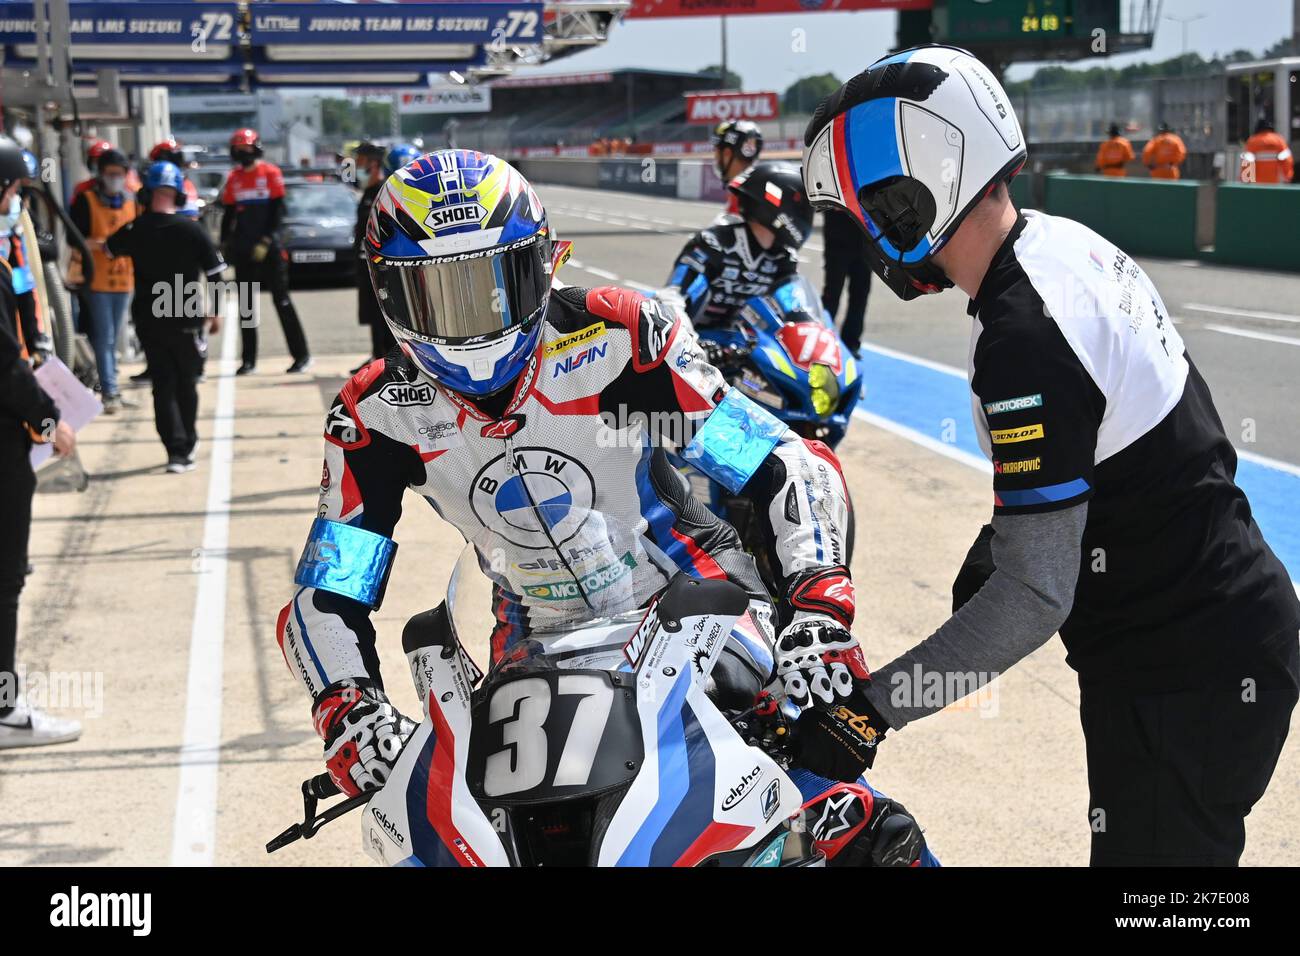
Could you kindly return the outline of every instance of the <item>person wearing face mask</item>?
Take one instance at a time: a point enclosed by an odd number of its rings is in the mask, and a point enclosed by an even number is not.
[[[251,129],[240,129],[233,134],[230,143],[230,155],[234,165],[223,188],[221,199],[224,210],[220,232],[223,255],[234,264],[238,283],[256,283],[269,288],[293,362],[287,370],[289,374],[304,372],[311,364],[310,350],[298,316],[289,295],[288,258],[278,234],[283,219],[285,190],[282,172],[279,167],[262,159],[262,145],[258,133]],[[258,350],[257,313],[241,322],[242,362],[236,373],[244,376],[255,370]]]
[[[16,646],[19,600],[27,572],[32,500],[36,483],[29,458],[32,441],[51,441],[58,457],[70,455],[77,441],[70,427],[61,420],[57,406],[38,384],[16,335],[17,321],[15,297],[7,258],[0,258],[0,493],[5,504],[0,510],[0,749],[41,745],[76,740],[82,729],[76,721],[53,717],[31,706],[19,685],[16,664]],[[8,137],[0,136],[0,208],[9,210],[28,172],[20,147]]]
[[[385,150],[377,144],[366,142],[357,147],[354,154],[357,185],[362,189],[353,236],[353,249],[357,268],[356,279],[358,298],[358,323],[370,329],[372,347],[370,356],[351,372],[354,374],[371,361],[384,355],[395,343],[378,306],[366,261],[364,242],[367,221],[375,199],[387,175]],[[395,147],[388,155],[396,154],[401,147]],[[404,165],[407,159],[396,165]]]
[[[94,272],[88,295],[92,335],[105,414],[113,414],[132,405],[121,397],[118,386],[116,348],[118,330],[124,317],[133,284],[133,265],[130,257],[110,257],[104,247],[105,240],[124,225],[136,218],[138,210],[134,191],[128,188],[129,165],[124,153],[110,148],[99,155],[97,184],[76,197],[69,211],[74,224],[83,233],[94,260]]]

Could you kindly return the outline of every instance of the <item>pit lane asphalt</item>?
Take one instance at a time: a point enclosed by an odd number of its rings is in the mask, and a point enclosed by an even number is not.
[[[315,512],[323,416],[334,393],[366,347],[365,330],[355,325],[354,291],[346,288],[295,292],[318,362],[306,377],[279,374],[289,362],[268,302],[264,302],[263,359],[258,374],[234,381],[230,417],[217,419],[217,396],[234,360],[214,361],[201,396],[199,469],[185,476],[166,476],[144,390],[131,393],[141,407],[94,423],[81,434],[82,458],[92,478],[87,491],[39,494],[32,543],[33,572],[24,596],[19,656],[31,672],[86,672],[103,676],[102,714],[83,703],[57,712],[82,718],[87,729],[76,744],[0,754],[0,866],[69,863],[166,864],[172,860],[257,865],[364,865],[358,816],[334,823],[314,839],[267,858],[262,844],[299,816],[298,782],[322,769],[305,696],[286,669],[274,639],[275,615],[291,593],[294,565]],[[871,779],[920,818],[937,853],[949,865],[1082,864],[1088,855],[1087,801],[1077,684],[1055,639],[980,694],[891,737]],[[872,663],[886,662],[946,619],[951,578],[989,508],[988,477],[960,458],[881,422],[859,420],[839,449],[860,516],[854,571],[861,601],[856,630]],[[565,281],[586,286],[621,279],[658,283],[690,229],[712,215],[713,206],[544,186],[539,187],[561,234],[578,244]],[[1227,420],[1253,412],[1263,453],[1295,461],[1295,352],[1287,345],[1202,330],[1190,320],[1183,329]],[[412,495],[396,535],[401,547],[385,605],[375,616],[388,690],[406,713],[419,713],[399,645],[403,621],[438,602],[460,538]],[[945,365],[963,366],[968,332],[961,297],[955,293],[908,306],[874,295],[868,318],[868,340]],[[1300,278],[1147,262],[1176,316],[1190,302],[1285,313],[1281,291],[1300,288]],[[1269,792],[1249,817],[1245,864],[1300,863],[1300,750],[1295,743],[1298,718]],[[210,802],[185,795],[181,814],[216,807],[209,825],[177,827],[181,765],[212,769]],[[221,644],[220,675],[194,674],[193,633]],[[222,627],[208,635],[212,596],[220,591]],[[809,245],[810,275],[820,285],[819,236]],[[192,719],[197,712],[217,744],[207,749]],[[1215,323],[1256,330],[1253,320],[1223,316]],[[223,522],[229,537],[220,549],[209,546]],[[222,495],[221,468],[228,468],[229,491]],[[214,700],[190,689],[215,687]],[[212,841],[177,841],[210,832]]]

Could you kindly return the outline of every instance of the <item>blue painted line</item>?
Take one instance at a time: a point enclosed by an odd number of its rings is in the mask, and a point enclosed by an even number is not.
[[[886,353],[864,343],[859,366],[866,383],[859,408],[929,438],[981,458],[986,458],[980,446],[972,416],[969,386],[964,378],[895,354]],[[1253,513],[1267,541],[1295,581],[1300,582],[1300,522],[1295,519],[1296,502],[1300,502],[1300,474],[1248,459],[1239,459],[1236,481],[1249,498]]]

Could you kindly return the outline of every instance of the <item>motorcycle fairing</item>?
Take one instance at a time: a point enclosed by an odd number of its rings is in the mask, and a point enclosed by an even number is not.
[[[645,761],[606,829],[596,861],[600,866],[692,866],[714,854],[755,845],[801,807],[800,793],[785,772],[760,749],[746,745],[705,693],[705,684],[728,635],[734,632],[745,613],[744,608],[712,602],[732,613],[678,615],[686,587],[707,588],[701,595],[729,587],[745,602],[745,593],[729,582],[677,578],[657,605],[658,629],[640,658],[637,674],[637,702],[644,737]]]
[[[470,736],[471,676],[458,646],[446,657],[442,656],[448,645],[433,645],[411,653],[411,666],[419,687],[427,687],[426,718],[405,745],[389,781],[366,806],[366,853],[383,864],[410,866],[509,866],[509,858],[492,822],[471,795],[463,770],[466,765]]]

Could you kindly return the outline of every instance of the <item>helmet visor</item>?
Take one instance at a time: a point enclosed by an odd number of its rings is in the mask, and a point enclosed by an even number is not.
[[[548,251],[550,243],[536,236],[525,244],[488,254],[469,255],[401,264],[381,259],[371,258],[371,272],[379,304],[386,318],[419,339],[441,344],[458,343],[496,336],[531,320],[545,303],[551,282]]]

